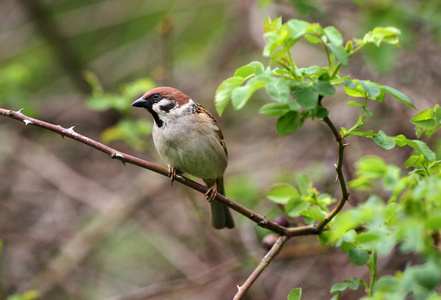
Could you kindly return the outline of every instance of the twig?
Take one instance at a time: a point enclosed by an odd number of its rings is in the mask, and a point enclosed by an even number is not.
[[[282,247],[290,238],[286,236],[280,236],[276,242],[270,250],[264,257],[256,268],[241,287],[238,286],[238,291],[232,300],[237,300],[241,299],[251,286],[254,282],[266,268],[270,264],[273,259],[278,253]]]
[[[320,234],[328,223],[343,207],[349,196],[342,169],[345,144],[343,143],[343,139],[329,117],[324,117],[324,121],[332,131],[338,145],[338,161],[336,165],[336,170],[342,193],[342,195],[336,207],[320,222],[316,225],[303,226],[294,228],[287,228],[275,223],[222,195],[217,194],[215,199],[226,204],[227,206],[245,216],[262,227],[280,234],[280,237],[253,272],[239,289],[234,299],[236,300],[241,298],[269,264],[285,243],[290,238],[294,236]],[[123,164],[128,163],[153,171],[164,176],[168,176],[168,170],[155,164],[118,151],[94,140],[79,134],[74,131],[72,127],[68,129],[24,115],[21,110],[17,111],[7,110],[0,107],[0,115],[6,116],[23,122],[27,125],[32,125],[43,128],[73,139],[109,155],[111,158],[120,160]],[[176,181],[202,193],[206,193],[208,188],[183,176],[177,176]],[[319,105],[321,105],[322,96],[319,100]]]
[[[324,228],[339,212],[343,207],[346,201],[348,200],[349,196],[342,168],[343,164],[344,152],[344,148],[348,145],[343,142],[343,138],[338,131],[328,116],[327,116],[322,119],[328,126],[331,130],[335,138],[338,145],[338,160],[335,166],[337,175],[338,182],[339,180],[342,195],[337,205],[316,227],[317,231],[321,232]],[[319,102],[320,107],[321,105],[321,101],[323,97],[320,95]]]
[[[27,125],[32,125],[52,131],[59,134],[63,137],[67,137],[73,139],[107,154],[113,159],[118,159],[124,164],[129,163],[155,172],[164,176],[168,176],[168,169],[162,167],[152,163],[130,155],[116,150],[92,139],[75,132],[73,127],[67,129],[59,125],[56,125],[26,116],[20,111],[14,111],[0,108],[0,115],[6,116],[23,122]],[[224,203],[231,208],[250,219],[258,225],[281,235],[294,236],[314,234],[319,234],[313,226],[305,226],[294,228],[287,228],[269,220],[265,217],[260,215],[224,196],[218,193],[215,199]],[[189,179],[184,176],[177,176],[176,181],[202,193],[206,193],[208,189],[207,187]]]

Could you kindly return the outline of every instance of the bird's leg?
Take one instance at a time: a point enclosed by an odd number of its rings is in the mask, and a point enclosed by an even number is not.
[[[169,165],[168,164],[169,171],[168,176],[171,180],[171,185],[173,185],[173,183],[176,177],[177,173],[179,173],[175,168]]]
[[[214,184],[209,188],[205,194],[207,197],[208,202],[210,202],[214,200],[216,196],[217,192],[217,185],[215,181]]]

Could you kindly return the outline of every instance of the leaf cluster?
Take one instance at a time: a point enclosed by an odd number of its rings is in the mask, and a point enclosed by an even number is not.
[[[259,111],[260,114],[278,118],[276,127],[278,135],[290,135],[303,125],[306,119],[324,118],[329,114],[328,110],[321,105],[321,98],[333,96],[336,92],[336,88],[344,86],[344,92],[350,97],[361,97],[365,99],[364,103],[352,101],[347,104],[361,106],[363,113],[358,123],[352,128],[345,132],[345,136],[361,134],[356,130],[364,124],[366,116],[372,115],[367,108],[367,100],[383,101],[386,93],[391,94],[396,99],[412,107],[412,102],[402,93],[391,87],[368,81],[353,79],[348,76],[341,77],[339,70],[343,66],[348,65],[349,59],[352,55],[368,44],[373,44],[378,46],[383,43],[398,45],[399,30],[391,27],[377,28],[369,32],[361,39],[356,39],[345,42],[340,31],[333,26],[323,27],[316,23],[310,23],[305,21],[292,19],[285,23],[279,18],[272,20],[268,17],[263,24],[263,28],[266,44],[262,54],[269,59],[268,67],[258,61],[254,61],[237,69],[234,75],[221,83],[217,90],[215,101],[217,111],[221,115],[230,101],[234,109],[242,109],[248,102],[256,91],[264,89],[273,101],[262,106]],[[322,46],[327,57],[328,65],[323,67],[315,65],[304,68],[298,67],[291,53],[292,49],[301,38],[312,44],[318,44]]]
[[[262,106],[258,112],[263,115],[277,118],[276,132],[281,135],[291,134],[301,127],[307,119],[323,118],[329,124],[328,110],[323,105],[324,98],[333,96],[339,88],[351,99],[346,105],[359,109],[360,114],[355,124],[347,128],[341,127],[337,138],[345,139],[355,135],[371,139],[386,151],[398,147],[410,146],[415,152],[404,165],[411,170],[405,175],[398,166],[389,164],[379,157],[364,157],[357,164],[356,178],[349,183],[350,189],[368,193],[368,200],[359,206],[340,212],[327,225],[327,229],[318,236],[321,244],[339,247],[348,254],[349,260],[357,266],[366,266],[371,276],[369,282],[361,278],[353,278],[334,285],[330,291],[337,300],[343,291],[364,288],[366,292],[366,299],[404,299],[411,294],[417,299],[439,298],[434,289],[441,281],[441,261],[436,247],[441,227],[441,171],[441,161],[437,160],[435,153],[420,139],[409,139],[403,135],[389,136],[381,129],[378,133],[361,128],[373,114],[368,107],[372,101],[379,103],[385,100],[387,94],[413,109],[414,105],[406,95],[392,87],[368,80],[363,80],[339,74],[341,67],[348,66],[351,56],[367,45],[379,46],[384,44],[399,45],[400,30],[392,27],[377,27],[365,34],[362,38],[345,41],[340,31],[332,26],[325,27],[300,20],[290,20],[283,23],[280,17],[273,20],[267,18],[262,26],[266,43],[262,55],[268,58],[268,65],[254,61],[237,69],[234,75],[223,82],[217,89],[215,103],[220,115],[230,102],[234,109],[243,109],[257,90],[264,90],[272,101]],[[329,205],[336,201],[328,195],[319,193],[308,176],[304,174],[296,174],[296,186],[288,183],[277,183],[267,193],[268,198],[283,209],[287,216],[301,218],[308,224],[322,221],[329,213]],[[377,255],[388,255],[398,247],[399,251],[416,253],[424,259],[421,265],[409,265],[405,270],[394,275],[377,278]],[[322,48],[328,62],[326,66],[298,67],[292,55],[292,49],[301,39]],[[411,121],[415,125],[418,138],[424,133],[429,137],[441,127],[441,111],[438,105],[431,109],[426,109],[416,115]],[[301,289],[294,289],[289,293],[288,299],[301,299]],[[378,185],[387,191],[388,198],[384,199],[375,192]],[[434,276],[426,276],[430,270]]]

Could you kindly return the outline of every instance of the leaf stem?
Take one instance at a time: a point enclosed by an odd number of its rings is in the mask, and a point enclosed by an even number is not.
[[[369,269],[371,274],[370,280],[370,284],[368,296],[372,296],[373,294],[373,290],[376,282],[377,274],[377,254],[376,250],[373,250],[371,256],[371,260],[369,265]]]

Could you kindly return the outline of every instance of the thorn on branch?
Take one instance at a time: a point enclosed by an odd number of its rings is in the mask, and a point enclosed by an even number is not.
[[[121,153],[117,152],[113,152],[111,155],[111,156],[112,159],[116,159],[120,160],[123,164],[125,167],[125,158]]]
[[[72,133],[76,133],[74,130],[75,126],[73,126],[68,129],[67,130],[67,131]]]
[[[25,119],[25,120],[22,121],[26,124],[24,125],[32,124],[34,123],[30,120]]]
[[[265,224],[266,226],[268,222],[265,216],[262,221],[261,219],[259,222],[259,226],[264,227],[265,227]]]
[[[22,114],[22,112],[24,108],[22,108],[17,111],[16,112],[16,113],[21,114]]]

